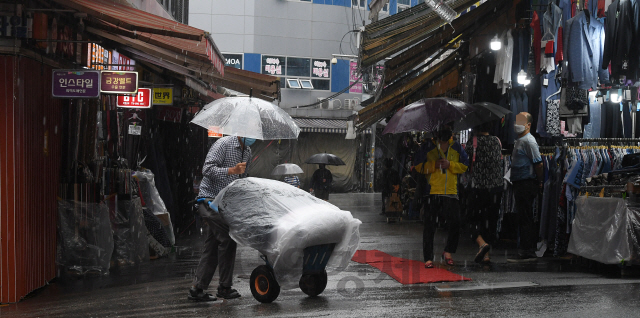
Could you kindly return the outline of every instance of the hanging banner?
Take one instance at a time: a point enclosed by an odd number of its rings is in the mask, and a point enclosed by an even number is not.
[[[138,108],[147,109],[151,108],[151,88],[139,88],[137,94],[131,95],[118,95],[117,100],[117,107],[126,108]]]
[[[122,71],[134,71],[135,69],[135,61],[121,54],[114,50],[111,54],[111,64],[113,64],[116,66],[111,66],[111,70]],[[130,66],[124,66],[126,65],[132,65]]]
[[[123,72],[107,71],[101,71],[101,93],[128,94],[135,94],[138,90],[138,72],[121,71]]]
[[[173,103],[173,88],[154,88],[153,91],[153,105],[172,105]]]
[[[350,61],[350,77],[349,75],[350,84],[352,84],[357,81],[358,81],[359,76],[358,63],[357,61]],[[362,87],[362,83],[361,81],[349,88],[349,93],[361,94],[363,92]]]
[[[87,70],[83,71],[73,70],[54,70],[52,76],[52,96],[62,98],[99,98],[100,94],[100,72],[98,71]]]
[[[180,123],[182,119],[183,109],[184,108],[169,106],[159,106],[155,108],[156,118],[160,120]]]

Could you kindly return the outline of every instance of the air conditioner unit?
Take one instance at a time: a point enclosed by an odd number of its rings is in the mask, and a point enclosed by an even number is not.
[[[316,107],[316,108],[323,109],[329,109],[329,103],[330,101],[325,98],[318,97],[317,100],[319,102],[320,102]]]
[[[354,100],[352,99],[345,99],[344,102],[344,109],[353,110],[354,106]]]

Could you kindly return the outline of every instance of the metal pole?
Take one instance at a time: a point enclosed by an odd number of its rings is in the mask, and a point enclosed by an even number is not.
[[[375,153],[376,127],[377,123],[374,123],[371,127],[371,142],[370,146],[369,163],[368,167],[369,169],[369,176],[368,191],[366,192],[374,192],[375,169]]]

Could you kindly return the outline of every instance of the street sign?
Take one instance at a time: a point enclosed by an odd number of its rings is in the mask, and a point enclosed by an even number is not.
[[[62,98],[99,98],[100,94],[100,72],[98,71],[85,70],[81,71],[75,70],[54,70],[52,74],[52,96]]]
[[[153,91],[153,105],[172,105],[173,103],[173,89],[171,88],[154,88]]]
[[[101,71],[101,93],[126,94],[135,94],[138,89],[138,73],[130,71]]]
[[[139,88],[137,94],[129,95],[118,95],[117,100],[117,107],[126,108],[138,108],[147,109],[151,108],[151,88]]]

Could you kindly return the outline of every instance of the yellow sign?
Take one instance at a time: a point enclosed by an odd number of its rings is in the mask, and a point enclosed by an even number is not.
[[[153,88],[153,105],[172,105],[173,103],[173,97],[172,88]]]

